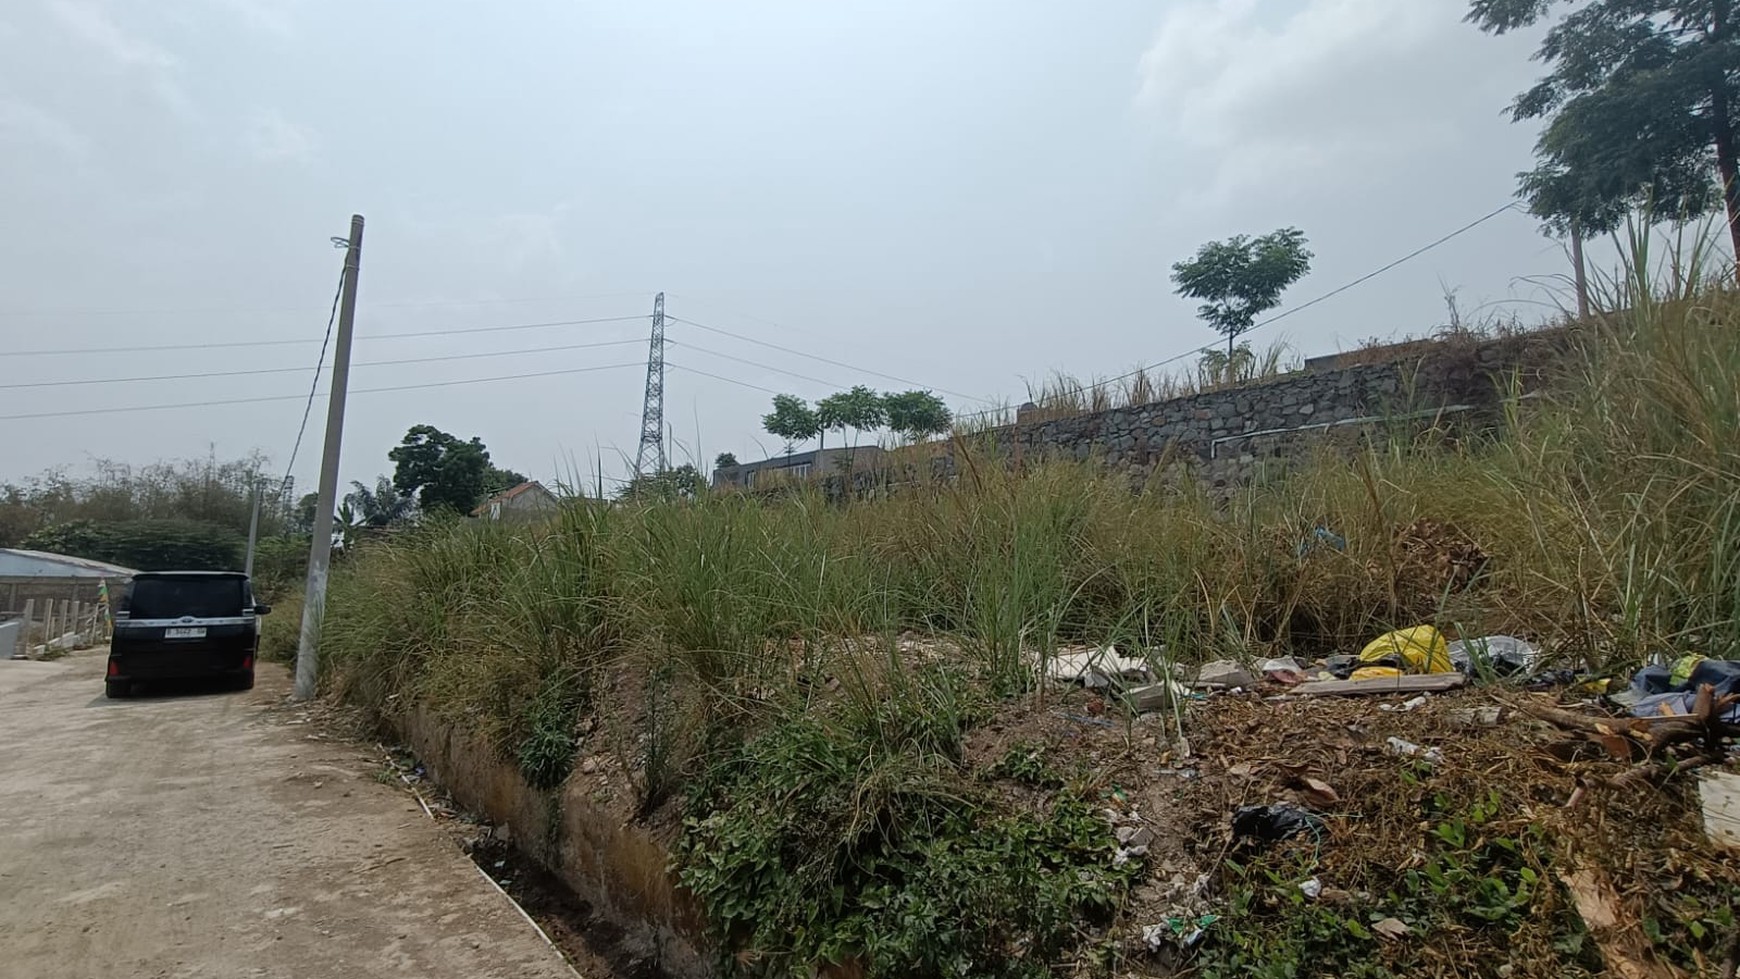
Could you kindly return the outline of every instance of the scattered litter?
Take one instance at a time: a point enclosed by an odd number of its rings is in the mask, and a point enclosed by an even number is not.
[[[1256,679],[1251,672],[1232,660],[1218,660],[1204,664],[1199,668],[1195,682],[1199,684],[1213,684],[1229,687],[1247,687],[1255,685]]]
[[[1393,676],[1368,679],[1358,678],[1346,680],[1314,680],[1299,685],[1291,690],[1295,696],[1322,696],[1327,695],[1350,696],[1429,692],[1441,692],[1466,685],[1467,677],[1459,672],[1416,676]]]
[[[1193,918],[1179,916],[1169,917],[1163,922],[1144,926],[1142,933],[1144,942],[1152,950],[1158,951],[1168,944],[1175,944],[1187,948],[1192,947],[1200,941],[1207,929],[1218,920],[1218,915],[1204,914]]]
[[[1146,847],[1154,841],[1154,833],[1147,828],[1130,825],[1118,827],[1115,835],[1120,845],[1139,847]]]
[[[1740,850],[1740,775],[1710,771],[1703,773],[1699,788],[1705,829],[1712,842]]]
[[[1356,669],[1350,675],[1349,680],[1369,680],[1399,678],[1405,675],[1401,668],[1393,666],[1369,666]]]
[[[1740,661],[1717,660],[1685,656],[1672,666],[1656,665],[1647,666],[1633,674],[1628,697],[1623,698],[1634,717],[1685,715],[1693,713],[1699,687],[1707,684],[1713,688],[1713,695],[1718,698],[1728,694],[1740,694]],[[1723,723],[1740,725],[1740,703],[1735,703],[1719,715]]]
[[[1380,920],[1374,924],[1372,930],[1383,937],[1396,940],[1404,938],[1411,934],[1410,927],[1398,919],[1391,917]]]
[[[1349,679],[1360,666],[1360,660],[1358,656],[1353,654],[1336,654],[1328,657],[1325,662],[1325,670],[1337,679]]]
[[[1087,650],[1079,649],[1060,650],[1045,662],[1045,675],[1050,680],[1068,683],[1078,683],[1089,689],[1101,689],[1133,683],[1147,683],[1154,677],[1146,659],[1122,656],[1114,645]]]
[[[1112,722],[1104,718],[1099,718],[1067,712],[1055,712],[1055,715],[1078,724],[1109,728],[1114,726]]]
[[[1386,704],[1380,705],[1380,710],[1391,712],[1398,712],[1402,713],[1411,712],[1426,705],[1429,700],[1429,695],[1421,694],[1398,705],[1394,704]]]
[[[1361,662],[1371,666],[1391,666],[1417,673],[1449,673],[1454,671],[1448,652],[1447,643],[1439,630],[1429,625],[1422,625],[1385,634],[1372,641],[1360,653]]]
[[[1166,710],[1189,700],[1192,696],[1190,690],[1176,681],[1168,680],[1162,682],[1134,687],[1128,690],[1125,695],[1131,709],[1139,713]]]
[[[1464,728],[1496,727],[1500,722],[1504,712],[1499,705],[1473,708],[1459,708],[1446,712],[1445,719],[1452,727]]]
[[[1189,780],[1197,778],[1199,774],[1198,770],[1194,768],[1182,768],[1172,769],[1162,768],[1157,771],[1158,776],[1176,777],[1182,780]]]
[[[1496,635],[1479,638],[1460,640],[1447,644],[1446,651],[1454,668],[1463,673],[1476,674],[1486,671],[1498,676],[1531,675],[1535,673],[1541,657],[1540,649],[1527,641],[1509,635]]]
[[[1305,667],[1292,657],[1266,659],[1259,668],[1266,678],[1288,685],[1296,685],[1309,679]]]
[[[1314,877],[1300,883],[1298,887],[1302,894],[1308,899],[1315,900],[1322,894],[1323,890],[1322,882],[1318,878]]]
[[[1320,834],[1325,825],[1321,816],[1291,803],[1276,803],[1268,805],[1255,805],[1243,806],[1236,810],[1232,818],[1232,828],[1235,838],[1248,837],[1270,842],[1283,840],[1307,832]]]
[[[1696,669],[1706,658],[1697,654],[1686,654],[1676,660],[1670,672],[1670,685],[1683,685],[1689,683],[1692,675]]]
[[[1345,551],[1347,544],[1345,538],[1325,527],[1317,526],[1296,547],[1296,556],[1302,558],[1321,548],[1327,548],[1339,551]]]
[[[1146,856],[1149,847],[1142,846],[1121,847],[1115,852],[1112,863],[1114,868],[1119,868],[1124,866],[1135,859]]]
[[[1393,754],[1405,757],[1417,757],[1430,765],[1437,765],[1443,762],[1443,754],[1441,749],[1437,747],[1427,748],[1398,737],[1389,737],[1386,742],[1388,750]]]

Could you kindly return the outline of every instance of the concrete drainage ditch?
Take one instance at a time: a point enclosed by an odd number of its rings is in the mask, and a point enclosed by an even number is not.
[[[713,954],[703,934],[700,914],[690,898],[675,885],[666,848],[637,826],[624,824],[575,791],[536,789],[486,745],[434,717],[420,711],[392,722],[401,742],[416,755],[435,784],[481,822],[463,832],[461,843],[477,864],[521,905],[587,979],[602,975],[625,979],[701,979],[712,975]]]

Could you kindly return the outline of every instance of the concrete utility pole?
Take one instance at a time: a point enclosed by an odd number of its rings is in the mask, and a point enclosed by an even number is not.
[[[294,699],[305,700],[315,697],[317,684],[316,649],[323,616],[329,566],[341,444],[364,225],[363,216],[353,214],[349,237],[343,240],[346,247],[337,340],[332,374],[323,455],[313,527],[295,672]]]
[[[244,569],[244,574],[251,578],[256,550],[258,527],[261,505],[257,478],[252,483],[250,496],[252,501],[251,514]]]

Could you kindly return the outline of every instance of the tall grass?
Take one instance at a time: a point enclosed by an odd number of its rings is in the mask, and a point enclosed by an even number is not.
[[[1038,661],[1066,643],[1116,644],[1167,669],[1183,660],[1356,650],[1385,630],[1428,621],[1460,634],[1512,633],[1536,640],[1567,665],[1616,672],[1669,650],[1740,656],[1740,293],[1698,275],[1707,258],[1682,249],[1659,269],[1640,243],[1630,267],[1605,282],[1605,313],[1585,331],[1544,396],[1509,402],[1495,430],[1454,442],[1394,425],[1361,446],[1325,447],[1318,458],[1224,498],[1187,485],[1132,494],[1128,475],[1063,460],[1016,466],[961,446],[959,477],[912,482],[843,504],[810,485],[771,501],[731,493],[678,503],[573,501],[548,525],[444,524],[371,546],[334,577],[321,653],[337,692],[389,712],[415,705],[449,714],[496,743],[538,785],[559,782],[581,738],[603,739],[637,775],[643,813],[698,785],[689,806],[751,804],[766,787],[797,794],[825,785],[844,836],[827,846],[903,846],[893,813],[926,812],[975,839],[993,813],[953,771],[960,736],[995,698],[1028,695]],[[786,845],[748,818],[733,825],[757,846]]]
[[[479,683],[506,699],[532,678],[561,673],[582,692],[603,663],[628,652],[673,657],[695,684],[741,688],[791,676],[832,639],[913,631],[951,636],[1002,690],[1019,690],[1029,654],[1066,642],[1101,642],[1117,636],[1164,636],[1172,653],[1188,658],[1278,650],[1312,653],[1356,647],[1382,629],[1434,618],[1465,629],[1522,632],[1600,669],[1694,641],[1722,653],[1740,640],[1740,296],[1712,285],[1656,301],[1623,282],[1633,300],[1587,334],[1548,396],[1513,409],[1499,432],[1453,445],[1394,434],[1351,455],[1341,450],[1223,500],[1189,489],[1131,495],[1126,476],[1101,474],[1091,463],[1044,462],[1016,472],[992,457],[971,456],[960,479],[918,483],[851,505],[831,504],[812,488],[770,503],[732,494],[678,504],[574,504],[543,528],[445,525],[374,547],[337,579],[326,645],[348,687],[372,700],[404,689],[473,701]],[[1459,547],[1485,557],[1471,578],[1446,565]],[[1346,549],[1302,547],[1320,526],[1346,539]]]

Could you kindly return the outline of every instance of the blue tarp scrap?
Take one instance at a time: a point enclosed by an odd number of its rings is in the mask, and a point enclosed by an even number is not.
[[[1704,659],[1696,664],[1685,681],[1674,682],[1672,665],[1654,665],[1645,667],[1633,675],[1630,692],[1635,699],[1630,708],[1632,715],[1640,717],[1652,717],[1667,714],[1685,715],[1691,713],[1700,686],[1707,684],[1713,686],[1715,695],[1740,694],[1740,661]],[[1735,704],[1721,715],[1722,722],[1740,724],[1740,704]]]

